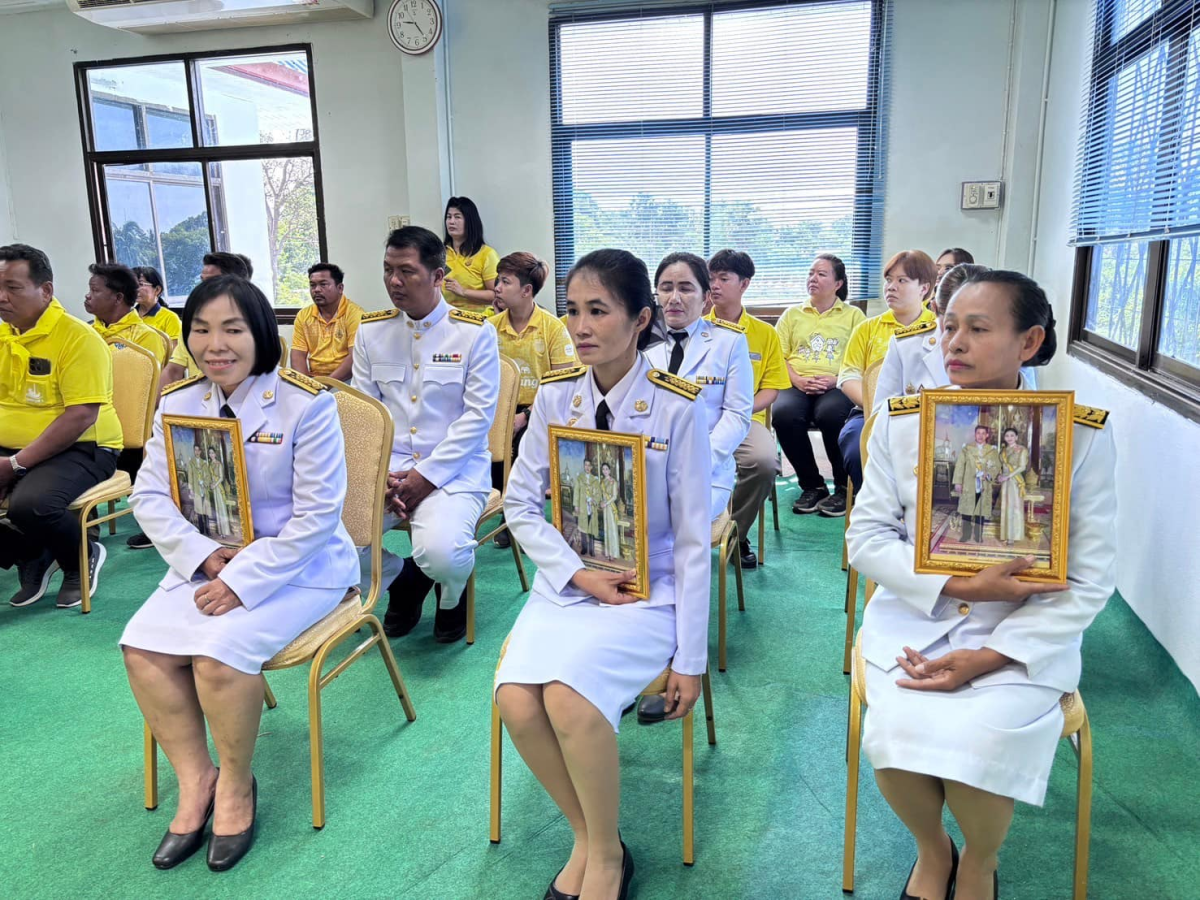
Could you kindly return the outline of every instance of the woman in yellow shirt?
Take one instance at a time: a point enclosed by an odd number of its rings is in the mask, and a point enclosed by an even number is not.
[[[182,334],[182,324],[178,315],[169,309],[163,298],[165,289],[161,275],[154,267],[136,267],[132,270],[138,281],[137,310],[144,323],[166,334],[173,344],[167,351],[168,359]]]
[[[444,243],[446,247],[447,273],[443,283],[443,296],[449,304],[458,308],[491,316],[494,311],[492,306],[493,292],[497,276],[498,252],[485,243],[483,225],[476,205],[468,197],[451,197],[446,206]]]

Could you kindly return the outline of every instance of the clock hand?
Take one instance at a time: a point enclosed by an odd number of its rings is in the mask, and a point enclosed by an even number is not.
[[[424,37],[424,32],[416,22],[411,20],[403,20],[401,24],[410,24],[417,28],[420,36]]]

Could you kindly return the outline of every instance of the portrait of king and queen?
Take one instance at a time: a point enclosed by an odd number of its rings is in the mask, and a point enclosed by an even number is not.
[[[213,420],[213,427],[204,427],[200,419],[187,420],[164,417],[174,498],[183,516],[201,533],[224,545],[240,547],[249,542],[249,529],[244,521],[249,513],[246,491],[245,463],[237,433],[226,425],[234,420]]]

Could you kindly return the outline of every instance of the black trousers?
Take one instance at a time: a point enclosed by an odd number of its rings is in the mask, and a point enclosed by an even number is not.
[[[860,408],[855,408],[851,413],[839,435],[839,446],[844,465],[857,493],[862,487],[863,472],[861,454],[861,435],[865,424],[864,411]]]
[[[809,395],[793,387],[780,392],[773,407],[772,419],[782,450],[797,473],[798,483],[803,491],[823,487],[824,482],[820,474],[808,435],[809,428],[814,425],[821,431],[825,450],[832,466],[835,489],[845,490],[847,475],[838,444],[838,437],[854,405],[839,389],[833,388],[820,395]]]
[[[502,491],[505,490],[503,466],[503,462],[492,462],[492,483],[494,489]],[[514,434],[512,445],[512,455],[511,460],[514,464],[518,455],[520,444],[527,428]],[[530,407],[518,407],[515,413],[520,413],[524,412],[528,417]]]
[[[117,453],[99,447],[93,442],[79,442],[57,455],[31,468],[16,484],[9,498],[8,519],[15,528],[0,536],[0,568],[8,568],[38,556],[48,548],[64,572],[77,572],[79,567],[80,526],[77,514],[68,510],[69,505],[82,493],[112,476],[116,469]],[[9,456],[18,451],[0,447],[0,455]]]

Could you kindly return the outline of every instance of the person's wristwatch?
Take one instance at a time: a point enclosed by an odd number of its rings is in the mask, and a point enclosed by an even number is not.
[[[28,469],[20,464],[17,458],[17,454],[12,454],[8,459],[15,477],[20,477],[26,474]]]

